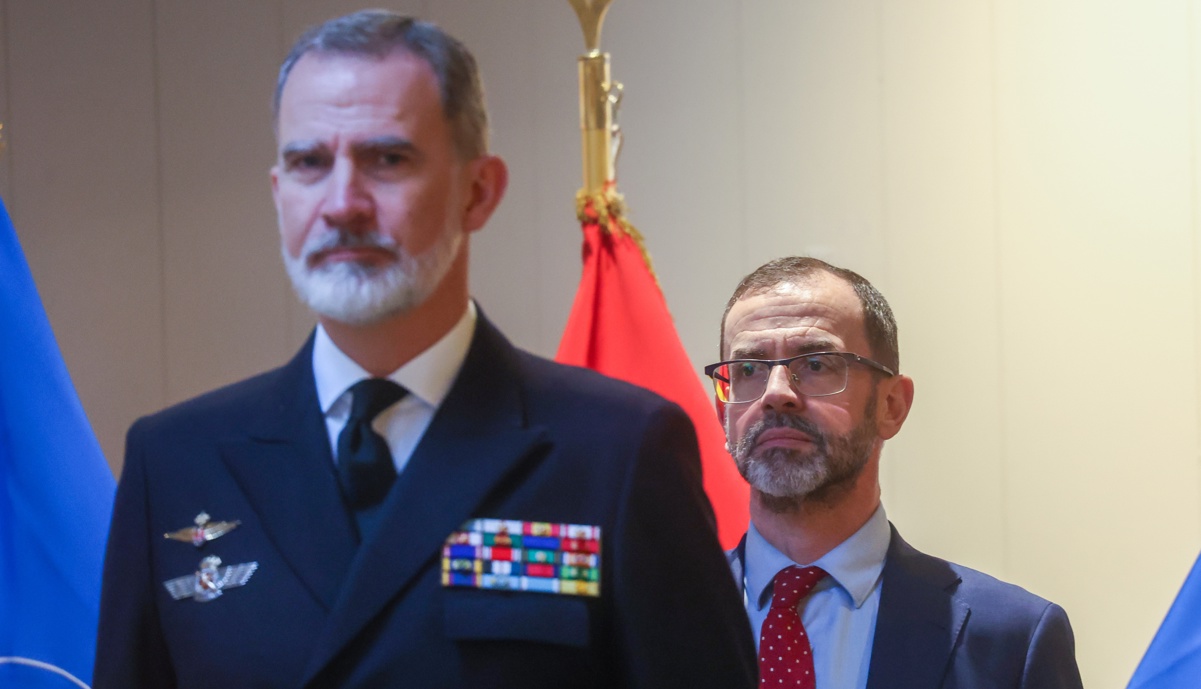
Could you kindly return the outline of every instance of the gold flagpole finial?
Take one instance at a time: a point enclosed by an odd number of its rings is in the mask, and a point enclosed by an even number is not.
[[[568,0],[576,12],[584,35],[587,52],[578,58],[579,74],[584,193],[600,193],[615,180],[615,167],[617,154],[620,147],[620,134],[615,123],[615,112],[620,96],[621,86],[610,79],[609,55],[598,50],[603,19],[612,0]]]
[[[568,0],[576,11],[585,39],[586,49],[590,52],[599,50],[600,35],[604,17],[611,0]]]
[[[658,282],[642,236],[627,219],[624,201],[616,189],[616,161],[621,148],[622,136],[617,120],[617,110],[621,100],[622,86],[611,79],[609,55],[600,51],[599,46],[602,22],[612,0],[568,0],[575,10],[584,35],[587,52],[578,58],[583,169],[583,186],[577,195],[577,217],[583,224],[596,223],[603,232],[628,236],[636,244],[651,275]]]

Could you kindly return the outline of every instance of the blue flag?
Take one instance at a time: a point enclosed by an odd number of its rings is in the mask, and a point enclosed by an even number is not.
[[[1131,680],[1128,689],[1195,689],[1201,686],[1201,558],[1199,556],[1167,615]]]
[[[71,689],[90,684],[95,647],[104,547],[116,486],[68,375],[7,212],[0,201],[0,686],[27,689]]]

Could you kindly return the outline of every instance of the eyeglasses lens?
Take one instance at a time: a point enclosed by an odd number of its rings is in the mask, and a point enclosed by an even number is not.
[[[846,388],[848,364],[841,356],[818,354],[799,356],[788,361],[788,369],[791,375],[793,385],[798,392],[806,396],[821,396],[837,394]],[[717,388],[718,397],[721,401],[737,403],[754,401],[762,397],[767,388],[773,367],[770,362],[756,361],[742,361],[728,364],[720,368],[716,373],[727,382],[719,382]]]

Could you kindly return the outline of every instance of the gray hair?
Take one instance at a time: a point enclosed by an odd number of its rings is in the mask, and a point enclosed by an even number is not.
[[[303,56],[309,53],[360,57],[381,60],[400,50],[423,60],[432,68],[439,87],[443,112],[451,126],[456,149],[463,158],[469,160],[488,153],[488,126],[482,86],[476,61],[464,45],[432,23],[382,10],[365,10],[330,20],[305,32],[296,42],[281,66],[273,98],[273,123],[277,129],[282,92],[292,69]]]
[[[736,302],[744,296],[751,296],[767,292],[780,284],[804,281],[819,273],[827,273],[849,284],[855,292],[861,304],[866,335],[871,351],[871,357],[895,372],[899,372],[899,352],[896,320],[890,306],[883,296],[868,280],[851,270],[834,266],[819,259],[808,257],[784,257],[766,263],[742,279],[727,304],[721,322],[720,356],[725,356],[725,324],[729,313]]]

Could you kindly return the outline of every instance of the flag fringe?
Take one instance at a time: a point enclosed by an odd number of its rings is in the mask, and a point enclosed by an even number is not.
[[[650,255],[646,247],[644,237],[626,218],[627,207],[623,196],[614,189],[610,183],[606,189],[600,192],[591,193],[584,189],[577,192],[576,199],[576,212],[578,220],[582,223],[596,223],[604,234],[625,234],[631,238],[639,250],[648,271],[662,293],[662,289]]]

